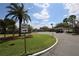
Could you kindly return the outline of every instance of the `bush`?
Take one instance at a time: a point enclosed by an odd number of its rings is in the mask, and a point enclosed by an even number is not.
[[[18,36],[13,37],[13,36],[9,37],[1,37],[0,39],[0,43],[12,40],[16,40],[16,39]]]
[[[71,30],[67,31],[65,32],[67,33],[73,33],[73,31]]]
[[[30,38],[34,37],[30,34],[25,37],[26,38]]]

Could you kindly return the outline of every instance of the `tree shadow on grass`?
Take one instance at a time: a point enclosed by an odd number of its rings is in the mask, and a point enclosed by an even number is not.
[[[4,41],[0,40],[0,44],[5,43],[3,42],[7,42],[8,41]]]

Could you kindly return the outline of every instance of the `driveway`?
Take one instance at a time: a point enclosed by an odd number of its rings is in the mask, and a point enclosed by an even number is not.
[[[75,35],[64,33],[48,33],[50,32],[46,33],[43,32],[42,34],[46,34],[55,35],[58,39],[59,41],[57,45],[53,48],[46,52],[40,55],[43,56],[79,56],[79,35]]]

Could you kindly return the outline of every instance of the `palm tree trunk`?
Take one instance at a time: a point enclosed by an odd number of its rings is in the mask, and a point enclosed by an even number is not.
[[[3,32],[4,30],[4,39],[6,36],[6,29],[4,28]]]
[[[19,36],[21,36],[21,21],[19,19]]]
[[[75,33],[75,20],[73,20],[73,22],[72,26],[73,24],[72,28],[74,33]]]
[[[13,38],[15,36],[14,31],[15,33],[15,28],[13,24]]]

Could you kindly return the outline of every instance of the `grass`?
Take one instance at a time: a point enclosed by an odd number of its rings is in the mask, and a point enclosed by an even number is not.
[[[55,43],[56,39],[55,41],[55,38],[49,35],[45,34],[33,34],[33,37],[31,38],[26,39],[26,49],[27,47],[26,51],[27,51],[26,55],[32,54],[45,49],[49,47],[50,46]],[[15,40],[9,41],[2,43],[0,43],[0,55],[3,56],[19,56],[24,54],[24,40],[22,39],[19,39]]]

